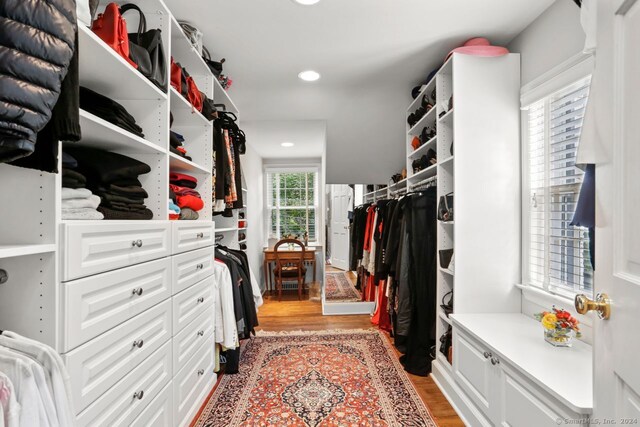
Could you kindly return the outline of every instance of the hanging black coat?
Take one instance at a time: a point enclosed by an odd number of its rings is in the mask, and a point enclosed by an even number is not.
[[[60,94],[62,81],[66,75],[75,47],[75,35],[77,27],[75,0],[2,0],[0,4],[0,44],[0,162],[7,162],[27,156],[34,151],[37,134],[49,120],[54,106]]]

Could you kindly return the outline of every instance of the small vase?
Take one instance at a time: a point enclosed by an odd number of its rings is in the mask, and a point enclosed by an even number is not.
[[[545,341],[556,347],[571,347],[573,338],[575,334],[573,330],[561,330],[553,329],[549,330],[545,329],[544,334]]]

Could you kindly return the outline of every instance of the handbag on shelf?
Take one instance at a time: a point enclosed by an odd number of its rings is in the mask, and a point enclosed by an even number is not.
[[[140,8],[136,4],[129,3],[121,6],[120,11],[121,15],[130,10],[134,10],[138,12],[139,16],[139,23],[137,33],[128,33],[130,55],[131,59],[138,65],[138,69],[145,77],[166,93],[167,77],[166,62],[160,29],[155,29],[147,30],[146,17]]]
[[[225,58],[223,58],[219,61],[212,61],[210,53],[204,45],[202,51],[202,57],[205,62],[215,77],[219,78],[222,73],[223,69],[223,65],[225,61]]]
[[[170,81],[171,85],[177,92],[182,93],[182,68],[179,63],[175,63],[172,56],[171,60]]]
[[[186,21],[179,20],[178,22],[181,29],[193,47],[195,48],[199,55],[202,55],[203,45],[203,33],[198,28]]]
[[[204,93],[200,92],[203,100],[203,106],[201,112],[206,119],[210,121],[215,120],[218,116],[218,111],[213,100],[207,97]]]
[[[453,291],[448,291],[443,297],[441,301],[442,303],[440,306],[447,317],[449,317],[449,315],[453,313]],[[445,298],[446,300],[448,296],[449,297],[448,302],[445,302]]]
[[[447,331],[439,338],[440,344],[441,342],[439,351],[449,360],[451,351],[452,343],[452,327],[448,325]]]
[[[128,37],[126,22],[122,16],[119,8],[116,3],[109,3],[103,12],[99,14],[92,24],[92,31],[117,53],[129,63],[133,67],[137,70],[138,66],[130,57],[130,53],[129,36]]]
[[[438,213],[437,217],[439,221],[447,222],[449,221],[453,221],[454,217],[453,212],[453,192],[452,192],[440,197],[438,205]]]
[[[453,256],[454,250],[452,249],[447,249],[443,250],[439,250],[439,253],[440,267],[444,269],[448,269],[452,258]]]

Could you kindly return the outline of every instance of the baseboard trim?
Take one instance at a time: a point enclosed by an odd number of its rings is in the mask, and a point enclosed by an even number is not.
[[[366,314],[371,315],[375,308],[375,302],[359,302],[337,303],[328,303],[324,300],[322,305],[323,311],[323,315],[347,315]]]

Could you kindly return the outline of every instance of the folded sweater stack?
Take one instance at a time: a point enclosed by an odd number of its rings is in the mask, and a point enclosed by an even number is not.
[[[187,155],[187,151],[183,144],[185,140],[183,136],[173,131],[170,131],[170,136],[169,140],[170,142],[170,151],[175,154],[190,161],[193,159]]]
[[[67,153],[63,153],[62,162],[62,187],[61,220],[100,220],[104,218],[103,214],[96,210],[100,202],[100,198],[86,188],[87,180],[85,176],[77,170],[78,164],[75,158]]]
[[[185,174],[172,172],[170,175],[170,194],[171,200],[180,208],[179,219],[184,220],[194,220],[199,218],[198,211],[204,208],[204,203],[199,193],[195,190],[198,181],[195,177]]]
[[[103,95],[81,86],[80,89],[80,108],[85,110],[115,125],[143,138],[144,136],[142,128],[136,122],[135,118],[119,103]]]
[[[145,206],[144,201],[148,195],[138,178],[142,175],[150,172],[151,168],[146,164],[121,154],[85,147],[75,147],[66,149],[78,162],[78,170],[87,177],[87,187],[100,197],[101,201],[98,210],[104,214],[105,219],[130,220],[149,220],[153,218],[153,213]]]

